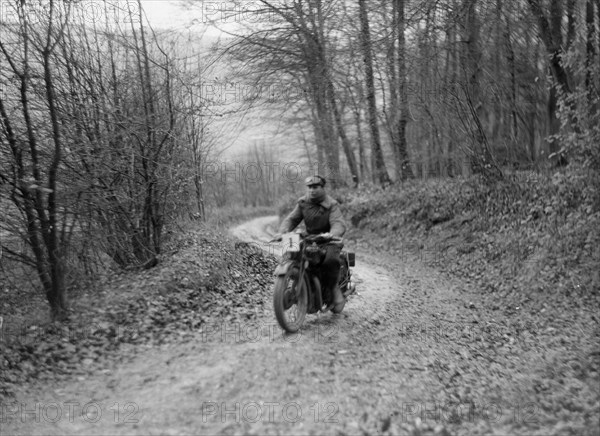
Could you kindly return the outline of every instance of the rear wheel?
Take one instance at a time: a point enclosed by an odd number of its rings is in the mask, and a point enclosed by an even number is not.
[[[339,277],[340,277],[338,284],[343,294],[345,294],[347,290],[347,286],[349,281],[349,269],[347,263],[344,259],[341,263],[340,269],[340,273]]]
[[[291,269],[285,275],[276,277],[275,284],[273,301],[276,318],[280,326],[286,331],[290,333],[294,333],[298,331],[303,324],[307,311],[307,304],[308,298],[306,286],[303,280],[299,280],[299,273],[297,269]]]

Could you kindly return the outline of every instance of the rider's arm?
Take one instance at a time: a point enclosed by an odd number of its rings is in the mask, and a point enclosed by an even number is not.
[[[290,232],[296,228],[299,225],[303,218],[302,212],[298,203],[292,211],[282,222],[279,228],[279,233],[281,234]]]
[[[339,206],[336,202],[331,208],[329,217],[330,223],[330,233],[334,236],[342,238],[346,230],[346,226]]]

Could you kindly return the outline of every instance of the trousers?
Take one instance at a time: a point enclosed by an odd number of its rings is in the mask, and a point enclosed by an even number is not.
[[[335,244],[328,244],[326,247],[326,254],[320,266],[321,278],[323,290],[327,289],[328,290],[333,291],[334,287],[338,284],[340,271],[340,256],[342,247]]]

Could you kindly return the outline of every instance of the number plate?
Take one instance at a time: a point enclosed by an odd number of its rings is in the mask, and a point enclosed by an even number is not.
[[[297,233],[288,233],[283,236],[283,248],[285,252],[299,252],[300,248],[300,235]]]

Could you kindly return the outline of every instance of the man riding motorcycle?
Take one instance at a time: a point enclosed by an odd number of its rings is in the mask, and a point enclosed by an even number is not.
[[[294,209],[281,223],[278,234],[274,236],[274,240],[281,240],[282,234],[293,231],[304,219],[307,233],[312,235],[319,234],[342,238],[346,230],[346,226],[339,205],[333,198],[326,194],[325,189],[326,179],[320,176],[316,175],[306,179],[307,194],[299,199]],[[333,312],[338,313],[343,307],[345,301],[338,284],[340,269],[340,258],[341,246],[337,244],[327,244],[326,249],[326,254],[321,266],[323,289],[333,291],[334,303]]]

